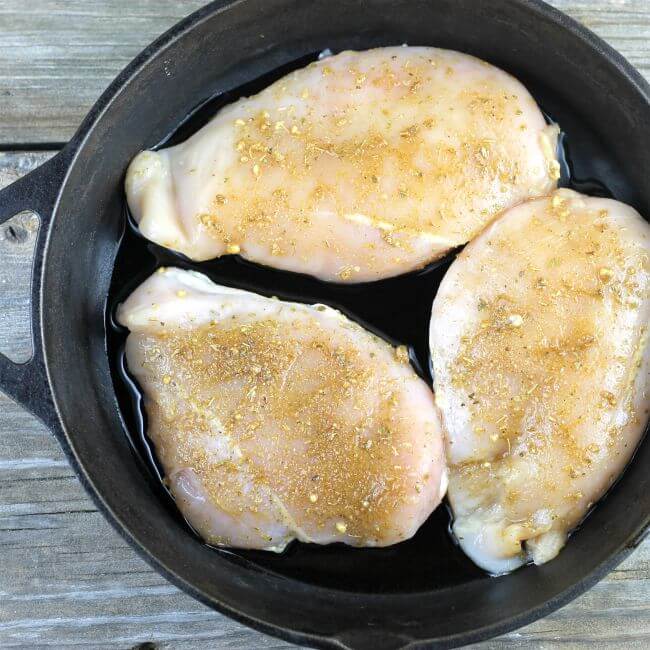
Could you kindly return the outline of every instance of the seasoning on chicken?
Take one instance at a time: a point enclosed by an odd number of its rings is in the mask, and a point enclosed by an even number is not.
[[[309,274],[328,281],[349,283],[376,280],[421,268],[477,235],[499,212],[530,198],[544,195],[555,188],[560,169],[556,156],[557,127],[547,125],[536,103],[521,83],[505,72],[467,54],[425,47],[390,47],[361,52],[344,52],[293,72],[256,95],[227,106],[185,143],[164,150],[141,152],[130,165],[125,183],[129,206],[143,236],[198,261],[234,254],[270,267]]]
[[[126,346],[127,366],[142,387],[150,437],[165,473],[165,479],[182,513],[205,540],[213,544],[280,551],[293,539],[322,544],[339,541],[355,546],[387,546],[411,537],[439,503],[447,487],[440,421],[431,390],[412,370],[405,349],[396,349],[327,306],[289,303],[213,284],[206,276],[176,269],[161,269],[141,285],[118,310],[118,321],[130,330]]]
[[[434,301],[430,334],[436,396],[447,434],[447,454],[450,465],[449,497],[454,513],[453,530],[465,552],[480,566],[494,574],[505,573],[531,560],[538,565],[556,557],[572,531],[624,470],[646,427],[650,402],[648,327],[650,312],[650,227],[633,208],[612,200],[590,198],[568,190],[555,191],[550,197],[532,201],[507,211],[466,248],[450,268]]]

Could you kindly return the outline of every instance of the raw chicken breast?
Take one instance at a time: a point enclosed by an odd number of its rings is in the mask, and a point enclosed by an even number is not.
[[[280,551],[293,539],[322,544],[339,541],[356,546],[387,546],[411,537],[440,501],[447,487],[440,421],[430,388],[412,370],[405,350],[395,349],[329,307],[289,303],[213,284],[206,276],[176,269],[163,269],[146,280],[118,310],[118,321],[130,329],[126,350],[128,367],[143,389],[150,436],[180,510],[203,538],[213,544]]]
[[[449,496],[455,517],[453,529],[463,549],[477,564],[493,574],[505,573],[531,560],[539,565],[557,556],[568,535],[622,472],[645,430],[650,402],[647,333],[650,310],[650,228],[633,208],[612,200],[589,198],[568,190],[558,190],[548,198],[531,201],[506,212],[464,250],[446,274],[433,305],[430,338],[435,378],[434,387],[448,437],[447,456],[451,466]]]
[[[236,253],[249,260],[280,269],[306,273],[328,281],[353,282],[376,280],[420,268],[476,236],[499,212],[529,198],[544,195],[555,188],[560,168],[555,156],[557,127],[547,125],[533,98],[515,78],[480,60],[457,52],[421,47],[390,47],[361,52],[345,52],[293,72],[253,97],[241,100],[221,110],[213,120],[183,144],[157,152],[143,151],[132,161],[126,177],[126,192],[131,210],[144,237],[198,261]]]

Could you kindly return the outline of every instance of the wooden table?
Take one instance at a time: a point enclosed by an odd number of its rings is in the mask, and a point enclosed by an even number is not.
[[[44,426],[0,394],[0,647],[237,648],[288,648],[288,644],[259,634],[214,612],[190,598],[149,568],[104,520],[78,482],[59,447]],[[200,0],[0,0],[0,186],[7,184],[47,159],[68,140],[98,95],[138,51],[175,22],[204,3]],[[649,539],[624,563],[588,593],[549,617],[477,647],[488,648],[650,648],[650,543]],[[33,222],[24,214],[0,229],[0,349],[21,360],[29,356],[28,298],[29,262],[34,241]],[[650,0],[553,0],[552,4],[582,21],[624,54],[650,78]]]

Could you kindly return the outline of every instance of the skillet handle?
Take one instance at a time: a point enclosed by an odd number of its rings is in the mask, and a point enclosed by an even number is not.
[[[64,177],[67,170],[70,156],[65,149],[47,162],[0,191],[0,225],[22,211],[28,210],[37,214],[40,220],[34,252],[31,277],[31,325],[33,348],[33,355],[26,363],[15,363],[0,353],[0,389],[18,403],[40,419],[51,429],[57,424],[57,418],[48,383],[42,344],[40,293],[42,280],[41,275],[46,244],[52,218]]]

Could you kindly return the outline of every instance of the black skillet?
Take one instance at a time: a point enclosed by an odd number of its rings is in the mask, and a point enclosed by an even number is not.
[[[214,2],[187,18],[145,50],[107,89],[63,152],[0,193],[0,222],[27,208],[42,218],[32,278],[34,357],[26,364],[16,365],[0,355],[0,387],[50,426],[97,505],[118,530],[160,572],[189,593],[218,610],[263,631],[298,643],[329,648],[451,647],[492,637],[544,616],[584,591],[620,562],[641,540],[650,520],[650,444],[642,445],[623,477],[580,527],[557,559],[541,567],[530,566],[504,577],[490,579],[466,560],[447,535],[448,514],[440,507],[412,541],[387,549],[371,550],[295,545],[284,555],[220,551],[206,546],[192,533],[164,494],[135,432],[134,412],[116,366],[123,333],[112,330],[107,312],[118,297],[166,255],[124,228],[123,176],[128,163],[138,151],[173,137],[184,137],[225,101],[255,90],[292,66],[302,65],[326,47],[335,51],[401,43],[441,46],[475,54],[515,74],[529,87],[547,113],[560,122],[567,136],[573,176],[564,180],[575,187],[615,195],[650,216],[650,109],[648,85],[621,56],[580,25],[538,0],[243,0]],[[344,290],[230,260],[199,266],[216,280],[295,297],[335,302],[388,336],[409,344],[424,365],[426,317],[444,266],[397,280]],[[191,110],[210,100],[209,104],[177,130]]]

